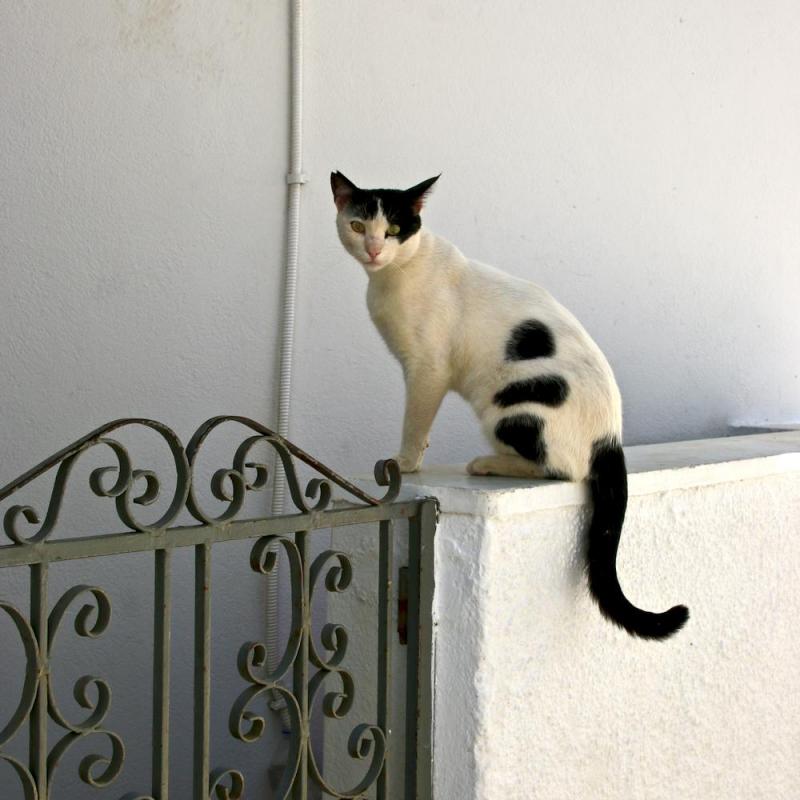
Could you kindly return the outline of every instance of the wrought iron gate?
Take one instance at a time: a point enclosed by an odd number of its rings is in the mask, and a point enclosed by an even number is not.
[[[280,552],[288,567],[291,591],[291,622],[284,652],[269,665],[264,644],[247,640],[230,658],[236,660],[241,688],[227,718],[230,735],[241,742],[258,742],[268,726],[268,714],[254,710],[272,694],[281,697],[290,719],[286,764],[270,797],[304,800],[311,797],[388,799],[391,771],[405,772],[404,798],[430,798],[430,650],[431,550],[436,511],[433,499],[397,500],[401,477],[394,461],[377,462],[376,481],[387,489],[383,498],[375,498],[259,423],[240,417],[215,417],[203,424],[185,447],[170,428],[149,419],[124,419],[102,426],[0,489],[0,503],[52,469],[55,482],[43,516],[30,505],[12,505],[5,510],[3,529],[10,542],[0,547],[0,608],[15,630],[24,667],[14,711],[0,730],[0,764],[13,779],[2,782],[2,800],[74,800],[59,793],[57,774],[60,761],[77,742],[104,741],[80,760],[78,770],[83,791],[75,800],[93,797],[92,788],[113,787],[125,764],[126,744],[107,724],[112,688],[102,676],[84,675],[73,684],[74,699],[87,713],[78,722],[62,711],[52,678],[54,643],[64,620],[73,617],[78,637],[100,638],[110,626],[112,610],[108,592],[100,585],[79,582],[52,598],[50,568],[57,563],[138,553],[152,553],[152,603],[152,660],[147,681],[152,691],[150,775],[136,775],[138,789],[122,800],[168,800],[231,800],[252,797],[237,766],[216,766],[210,753],[212,633],[212,559],[223,543],[251,541],[248,566],[259,576],[274,572]],[[349,635],[343,624],[325,624],[318,647],[312,635],[312,602],[322,583],[327,592],[344,592],[352,580],[352,560],[343,550],[327,549],[314,556],[309,546],[314,531],[372,524],[378,541],[378,601],[373,613],[378,640],[376,717],[354,725],[348,741],[349,758],[364,761],[363,775],[355,786],[343,789],[329,783],[312,747],[311,710],[318,699],[327,718],[339,720],[348,715],[356,686],[344,665]],[[171,695],[174,556],[193,550],[193,735],[191,776],[171,777]],[[128,531],[66,538],[54,535],[70,471],[84,451],[103,446],[117,464],[92,470],[88,480],[93,494],[114,500],[116,515]],[[395,527],[407,520],[408,539],[407,648],[405,731],[389,730],[390,674],[394,643],[392,592],[399,565],[393,564]],[[154,470],[135,468],[127,448],[111,434],[129,426],[154,431],[167,446],[174,471],[165,509],[155,521],[142,523],[140,507],[165,505],[156,501],[165,483]],[[241,518],[246,496],[268,486],[268,466],[251,458],[251,450],[261,442],[274,449],[296,510],[286,516]],[[209,491],[221,509],[213,515],[203,508],[196,458],[209,434],[224,423],[235,423],[249,429],[234,451],[232,466],[213,472]],[[28,610],[7,600],[4,577],[27,570]],[[294,460],[315,473],[303,492]],[[405,739],[405,763],[399,765],[393,757],[398,735]],[[337,691],[325,691],[322,684],[330,676],[338,681]],[[347,494],[347,502],[332,502],[335,488]],[[195,519],[190,525],[175,524],[186,511]]]

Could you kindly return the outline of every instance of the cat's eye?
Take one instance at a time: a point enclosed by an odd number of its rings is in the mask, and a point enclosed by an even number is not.
[[[362,235],[365,231],[365,225],[361,222],[357,220],[353,220],[350,224],[352,230]]]
[[[400,226],[396,224],[390,224],[387,230],[388,235],[393,236],[397,236],[400,232]]]

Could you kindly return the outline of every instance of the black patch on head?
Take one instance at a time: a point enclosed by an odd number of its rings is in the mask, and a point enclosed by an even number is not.
[[[383,189],[368,190],[356,189],[353,193],[348,209],[356,216],[364,220],[376,217],[381,207],[389,223],[399,225],[400,231],[395,237],[402,243],[419,231],[421,227],[421,217],[413,211],[413,200],[404,191]]]
[[[502,419],[497,424],[494,432],[498,440],[515,449],[518,454],[533,462],[541,464],[546,461],[546,449],[542,433],[544,424],[542,419],[530,414],[521,414]]]
[[[346,208],[354,215],[364,220],[376,218],[380,207],[390,224],[397,225],[400,229],[396,237],[402,243],[418,232],[421,227],[420,211],[425,197],[438,178],[431,178],[407,190],[377,189],[360,189],[339,172],[331,173],[331,181],[335,198],[338,192],[347,202]]]
[[[533,402],[557,408],[565,402],[569,393],[569,387],[565,379],[557,375],[546,375],[524,380],[513,382],[495,394],[494,403],[503,408],[524,402]]]
[[[506,344],[506,360],[513,361],[549,357],[555,353],[555,345],[553,336],[549,327],[537,320],[527,320],[518,324],[512,331]]]
[[[378,197],[373,193],[357,189],[353,193],[348,208],[355,216],[365,220],[373,218],[377,216],[379,210]]]

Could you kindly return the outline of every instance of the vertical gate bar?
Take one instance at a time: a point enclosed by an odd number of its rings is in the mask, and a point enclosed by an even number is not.
[[[309,569],[307,547],[308,531],[301,531],[295,533],[295,542],[301,559],[302,569],[300,589],[298,593],[301,604],[301,618],[302,624],[300,645],[293,665],[293,693],[300,707],[300,762],[293,786],[292,793],[293,800],[308,800],[308,748],[310,744],[310,727],[308,703],[309,641],[311,621],[311,612],[309,598]]]
[[[421,502],[418,514],[409,521],[409,571],[406,725],[406,781],[405,800],[429,800],[432,796],[432,714],[433,698],[432,665],[433,632],[432,607],[434,585],[433,564],[433,547],[437,510],[436,501],[431,499]]]
[[[391,678],[392,602],[393,546],[394,541],[392,520],[382,520],[379,524],[379,583],[378,658],[378,672],[377,676],[378,696],[378,726],[386,735],[386,754],[383,766],[377,782],[377,800],[388,800],[389,766],[391,747],[390,718],[389,712],[391,704]]]
[[[435,692],[433,670],[433,602],[435,585],[434,562],[434,542],[438,516],[438,502],[431,498],[424,501],[420,510],[419,551],[419,585],[416,628],[419,633],[416,653],[418,662],[417,681],[417,695],[416,800],[433,800],[433,716]]]
[[[418,683],[418,661],[417,657],[419,640],[418,624],[419,602],[419,553],[421,521],[419,513],[408,521],[408,583],[406,671],[406,732],[405,800],[416,800],[417,743]]]
[[[34,779],[38,798],[44,800],[48,797],[47,755],[48,699],[49,666],[48,645],[48,563],[44,561],[30,566],[30,622],[38,644],[40,664],[36,697],[30,715],[29,744],[29,763],[30,771]]]
[[[195,800],[207,800],[209,789],[210,767],[210,632],[211,625],[210,614],[211,545],[207,542],[195,547],[195,581],[194,684],[194,735],[193,790]]]
[[[171,646],[171,551],[166,549],[155,550],[153,689],[152,754],[152,792],[154,800],[168,800],[169,788],[169,725]]]

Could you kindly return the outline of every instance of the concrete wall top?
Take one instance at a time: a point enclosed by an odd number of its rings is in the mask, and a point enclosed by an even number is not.
[[[800,468],[800,430],[752,435],[625,447],[626,461],[629,473],[629,495],[634,496],[795,471]],[[464,465],[443,465],[423,468],[419,473],[404,476],[404,488],[409,494],[436,496],[443,511],[501,517],[544,509],[581,505],[588,499],[585,483],[469,476]]]

